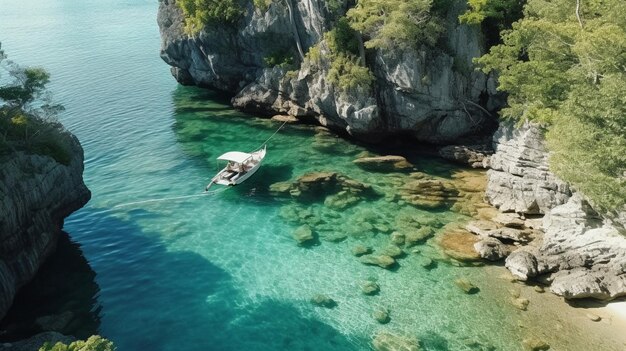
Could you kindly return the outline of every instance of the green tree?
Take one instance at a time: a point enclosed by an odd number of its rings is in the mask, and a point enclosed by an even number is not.
[[[434,46],[444,30],[441,18],[431,11],[433,0],[359,0],[354,8],[350,9],[347,14],[352,28],[361,32],[368,39],[365,43],[365,47],[386,49],[411,47],[416,48],[423,44]]]
[[[203,29],[206,24],[230,24],[236,22],[243,14],[243,8],[239,0],[176,0],[183,13],[185,25],[185,30],[188,34],[193,35]],[[261,3],[258,0],[254,3]]]
[[[485,72],[496,70],[499,74],[499,89],[508,92],[508,106],[500,114],[505,118],[534,121],[544,126],[547,130],[546,137],[551,154],[550,165],[552,170],[592,200],[597,207],[603,210],[620,208],[626,204],[626,15],[626,2],[622,0],[529,0],[524,10],[524,18],[513,24],[512,29],[503,32],[501,45],[492,47],[491,52],[477,61]]]
[[[0,87],[0,156],[10,151],[22,151],[51,156],[60,163],[69,164],[71,159],[64,129],[61,124],[56,121],[57,114],[63,110],[63,106],[51,103],[51,97],[46,88],[50,76],[43,68],[23,68],[16,64],[6,60],[6,56],[0,46],[0,71],[8,72],[10,78],[6,84]]]

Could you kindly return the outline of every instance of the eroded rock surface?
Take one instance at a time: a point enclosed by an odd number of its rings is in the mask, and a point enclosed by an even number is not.
[[[550,209],[565,202],[572,195],[568,185],[554,176],[548,169],[548,152],[546,148],[541,129],[536,126],[528,124],[517,127],[503,121],[493,138],[496,153],[491,156],[486,195],[489,202],[503,212],[509,211],[527,214],[544,214]]]
[[[0,159],[0,318],[4,316],[10,306],[17,291],[32,278],[42,263],[55,248],[58,236],[65,217],[81,207],[90,199],[90,193],[83,181],[83,151],[77,139],[67,131],[59,136],[66,140],[70,148],[71,159],[68,165],[61,164],[51,157],[17,152]]]
[[[182,13],[174,0],[161,0],[158,18],[162,41],[161,58],[172,67],[172,73],[179,82],[214,88],[236,94],[232,101],[234,107],[259,114],[286,114],[302,119],[316,119],[320,124],[370,140],[401,133],[411,135],[419,140],[435,143],[448,143],[470,134],[488,129],[494,124],[493,110],[502,103],[495,89],[495,80],[472,68],[472,59],[485,53],[484,38],[479,27],[460,24],[457,16],[466,9],[463,0],[452,3],[444,20],[446,29],[444,37],[446,50],[436,47],[423,47],[418,50],[399,47],[391,51],[372,50],[366,57],[366,64],[376,78],[375,89],[340,89],[327,78],[330,66],[323,34],[331,29],[334,21],[346,13],[348,1],[340,1],[340,11],[331,13],[323,0],[292,1],[292,17],[286,2],[273,2],[265,12],[254,8],[252,1],[243,2],[245,7],[244,16],[233,25],[211,24],[192,38],[184,33]],[[296,68],[291,72],[278,66],[268,67],[265,59],[277,53],[292,57]],[[321,42],[319,63],[301,59],[296,43],[298,39],[304,53],[312,46]]]

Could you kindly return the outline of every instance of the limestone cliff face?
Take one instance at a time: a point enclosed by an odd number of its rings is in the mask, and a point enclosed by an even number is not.
[[[63,136],[71,146],[72,159],[68,166],[59,163],[50,157],[16,152],[9,155],[0,157],[0,319],[4,316],[10,306],[17,291],[32,278],[46,257],[53,251],[65,217],[81,207],[90,199],[90,192],[82,181],[83,167],[83,151],[77,139],[68,132],[63,132]]]
[[[293,23],[286,1],[275,1],[266,12],[256,11],[250,0],[243,18],[234,26],[208,26],[193,38],[184,34],[182,13],[174,0],[161,0],[158,18],[162,40],[161,57],[171,66],[174,77],[181,83],[209,87],[227,91],[235,95],[232,102],[235,107],[255,113],[274,114],[288,114],[301,118],[315,118],[323,125],[368,139],[396,134],[409,134],[421,141],[437,143],[449,143],[494,124],[492,111],[500,104],[493,79],[473,70],[472,59],[484,53],[483,36],[479,29],[458,24],[458,15],[463,9],[463,1],[457,1],[448,12],[444,48],[400,49],[389,51],[374,50],[367,53],[366,63],[376,78],[372,89],[357,89],[342,91],[326,79],[330,64],[324,60],[324,44],[322,43],[322,61],[315,65],[299,60],[296,36],[300,38],[303,52],[323,40],[323,34],[331,29],[333,21],[345,13],[347,1],[343,2],[343,9],[337,14],[328,13],[323,0],[292,1]],[[284,69],[266,66],[263,59],[277,52],[291,53],[299,65],[299,70],[288,74]]]
[[[540,129],[536,126],[527,124],[519,126],[503,121],[493,137],[495,154],[490,158],[490,169],[488,173],[488,183],[486,191],[486,197],[490,203],[504,212],[514,212],[526,214],[544,214],[552,208],[566,202],[571,195],[571,191],[566,183],[560,180],[549,171],[548,160],[548,152]]]

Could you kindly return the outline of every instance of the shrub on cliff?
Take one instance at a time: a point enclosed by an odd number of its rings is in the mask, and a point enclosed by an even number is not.
[[[243,8],[238,0],[178,0],[177,2],[183,12],[186,32],[192,35],[198,33],[206,24],[213,23],[232,23],[239,19],[243,12]]]
[[[431,11],[433,0],[359,0],[354,8],[348,11],[347,16],[352,27],[365,35],[368,39],[365,43],[365,47],[387,49],[411,47],[418,47],[423,44],[430,45],[435,45],[444,29],[441,18]]]
[[[502,32],[502,42],[477,61],[485,72],[496,70],[499,74],[499,89],[508,92],[508,106],[500,114],[505,118],[534,121],[543,125],[547,129],[546,138],[550,152],[550,167],[557,174],[591,199],[595,205],[604,210],[620,208],[626,204],[626,15],[626,3],[622,0],[587,1],[555,0],[529,0],[524,10],[524,18],[513,24],[512,29]]]
[[[46,85],[49,81],[49,75],[43,68],[23,68],[11,62],[3,61],[6,57],[0,49],[0,71],[7,71],[12,80],[6,84],[0,87],[0,156],[11,151],[24,151],[30,153],[50,156],[60,163],[69,164],[71,158],[68,144],[63,126],[55,120],[56,114],[64,108],[60,105],[51,103],[50,95],[46,89]]]
[[[117,349],[112,342],[97,335],[89,337],[85,342],[81,340],[72,342],[69,345],[59,342],[53,345],[50,343],[45,343],[38,351],[114,351]]]

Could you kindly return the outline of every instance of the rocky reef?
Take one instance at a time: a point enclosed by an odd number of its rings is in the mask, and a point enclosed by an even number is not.
[[[76,137],[65,131],[60,131],[59,135],[69,146],[71,159],[68,165],[61,164],[50,157],[22,152],[11,152],[0,157],[0,317],[4,316],[11,305],[18,290],[33,277],[42,263],[55,249],[57,239],[65,217],[81,207],[90,199],[90,192],[83,182],[83,151]]]
[[[161,0],[158,17],[162,41],[161,58],[172,67],[172,74],[181,84],[190,84],[222,90],[234,95],[232,102],[235,107],[250,112],[269,115],[286,114],[301,119],[316,120],[321,124],[369,141],[391,135],[404,134],[423,142],[448,143],[489,129],[496,124],[494,111],[501,103],[501,98],[496,91],[494,79],[472,69],[472,59],[483,54],[486,50],[484,37],[478,26],[459,25],[458,16],[465,8],[465,1],[455,1],[450,4],[444,17],[445,35],[436,47],[424,46],[418,49],[398,48],[391,50],[368,49],[364,56],[367,67],[376,79],[370,89],[342,89],[327,78],[330,65],[327,59],[324,35],[348,9],[349,1],[340,1],[339,9],[332,13],[322,0],[297,1],[292,3],[273,1],[266,10],[256,9],[251,1],[246,1],[244,15],[234,24],[207,24],[203,30],[192,36],[185,34],[183,14],[175,0]],[[265,59],[277,53],[285,53],[295,60],[291,71],[279,66],[270,67]],[[316,62],[297,54],[319,44],[321,59]]]

